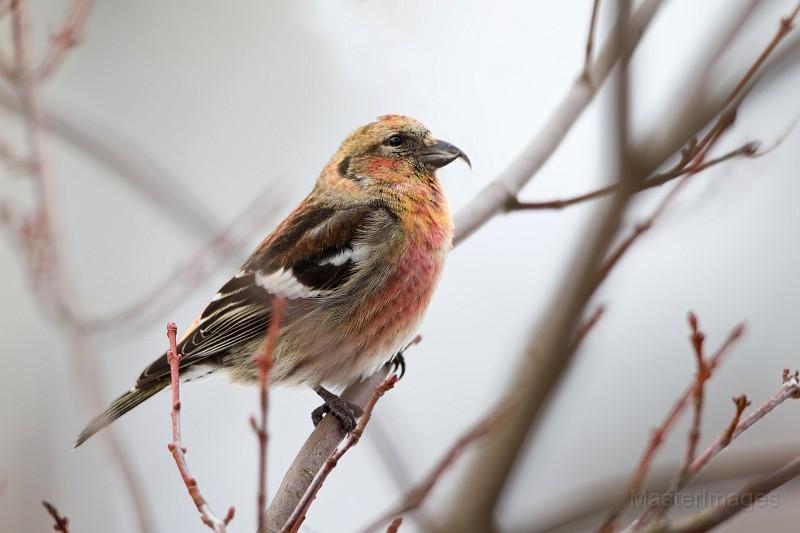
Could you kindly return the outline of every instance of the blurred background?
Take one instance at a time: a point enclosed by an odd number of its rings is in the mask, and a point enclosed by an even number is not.
[[[37,96],[51,120],[41,146],[54,182],[54,226],[77,306],[103,325],[78,346],[43,312],[14,238],[0,240],[0,359],[0,509],[4,531],[48,531],[52,526],[39,501],[49,499],[70,517],[75,532],[139,531],[127,490],[103,434],[71,452],[74,437],[96,410],[78,351],[97,362],[104,402],[129,388],[143,366],[165,350],[164,323],[173,319],[183,330],[255,245],[311,188],[319,171],[350,130],[385,113],[409,114],[470,155],[474,168],[454,164],[439,173],[455,211],[507,166],[543,124],[581,69],[592,1],[547,2],[413,1],[216,2],[205,0],[97,1],[79,41]],[[800,113],[798,69],[756,91],[716,150],[720,153],[752,140],[776,148],[762,158],[732,161],[696,177],[656,227],[627,255],[595,299],[608,309],[587,340],[517,470],[502,507],[501,526],[510,531],[552,530],[562,517],[582,509],[601,495],[620,492],[649,435],[695,372],[685,313],[695,309],[713,350],[738,322],[747,321],[747,334],[707,387],[702,446],[726,426],[734,409],[729,398],[745,392],[757,406],[779,387],[781,368],[798,368],[800,229],[800,135],[792,130]],[[425,340],[406,354],[408,373],[379,404],[362,445],[349,452],[323,487],[302,531],[352,532],[383,512],[433,465],[452,441],[500,396],[595,205],[585,204],[560,211],[519,213],[498,217],[453,251],[421,332]],[[257,391],[214,380],[183,389],[183,431],[190,466],[213,509],[238,508],[231,532],[255,529],[257,443],[247,419],[257,408]],[[633,59],[633,133],[656,132],[718,28],[741,2],[670,0],[658,14]],[[194,531],[203,528],[166,448],[170,435],[168,396],[163,393],[114,424],[143,486],[156,531]],[[521,198],[546,201],[588,191],[608,181],[613,160],[609,90],[604,88]],[[309,412],[320,402],[311,390],[273,389],[270,410],[269,488],[273,492],[311,427]],[[731,446],[719,460],[734,465],[790,456],[800,448],[797,427],[800,406],[788,402]],[[767,0],[754,14],[712,74],[712,80],[738,76],[753,62],[794,2]],[[731,532],[792,530],[800,517],[798,482],[779,490],[774,508],[750,511],[720,529]],[[71,2],[31,1],[31,55],[42,54]],[[25,145],[11,85],[0,85],[0,136],[11,144]],[[0,191],[5,202],[30,205],[33,188],[26,177],[2,165]],[[426,504],[425,515],[436,517],[455,483],[480,483],[462,476],[468,457],[448,473]],[[656,462],[668,475],[681,460],[687,425],[685,419],[672,434]],[[667,190],[639,194],[628,226],[647,214]],[[604,5],[599,16],[598,47],[612,27],[613,10]],[[601,522],[594,517],[562,526],[560,531],[585,531]],[[720,493],[742,484],[736,479],[700,489]],[[6,56],[10,50],[9,20],[5,16],[0,29]],[[117,171],[121,164],[144,181],[137,184]],[[181,275],[167,290],[158,288],[178,268]],[[233,223],[226,242],[208,240]],[[421,525],[408,519],[401,531],[418,531]],[[145,302],[120,318],[116,314],[144,298]]]

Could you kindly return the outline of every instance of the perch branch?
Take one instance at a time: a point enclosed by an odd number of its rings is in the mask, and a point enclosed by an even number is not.
[[[232,505],[223,519],[218,519],[201,493],[196,479],[192,477],[185,459],[186,448],[182,444],[181,440],[180,417],[181,404],[180,399],[180,365],[181,355],[178,351],[176,340],[177,327],[173,321],[167,324],[167,335],[169,342],[169,349],[167,355],[170,368],[172,399],[171,413],[172,427],[172,442],[168,444],[168,448],[177,466],[182,479],[201,517],[202,522],[217,533],[224,533],[228,524],[234,517],[235,510]]]
[[[511,165],[466,206],[455,215],[456,234],[454,240],[456,246],[494,216],[504,211],[508,203],[537,172],[557,148],[572,126],[593,99],[596,93],[622,55],[617,36],[614,31],[602,48],[591,69],[591,85],[580,74],[557,108],[538,134]],[[308,483],[307,479],[308,473],[316,473],[324,460],[344,437],[334,423],[328,423],[323,419],[301,449],[286,474],[268,511],[267,527],[269,531],[279,531],[296,504],[296,494],[302,494]],[[631,33],[634,37],[634,47],[657,12],[664,0],[645,0],[630,19]],[[350,386],[345,393],[351,401],[361,404],[368,398],[370,392],[387,376],[387,370],[383,369],[368,379]]]
[[[327,478],[345,453],[358,443],[371,416],[373,410],[377,402],[388,390],[392,389],[398,380],[398,376],[393,373],[376,387],[367,403],[355,429],[349,433],[344,441],[327,459],[315,476],[282,529],[283,533],[296,533],[304,519],[309,507]]]

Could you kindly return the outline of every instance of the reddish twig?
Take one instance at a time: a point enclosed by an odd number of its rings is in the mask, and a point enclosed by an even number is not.
[[[790,33],[794,26],[794,22],[800,12],[800,2],[798,2],[790,14],[780,19],[778,30],[770,41],[723,101],[722,107],[726,109],[722,112],[715,123],[698,143],[698,152],[702,154],[708,153],[708,149],[733,122],[743,97],[747,94],[747,87],[772,53],[784,38]]]
[[[694,390],[692,394],[693,406],[693,414],[691,427],[688,434],[685,456],[681,477],[686,474],[686,469],[694,460],[701,433],[701,426],[704,397],[704,387],[711,374],[708,368],[708,364],[704,356],[703,347],[705,339],[704,333],[699,330],[698,320],[694,312],[689,312],[688,319],[691,330],[690,341],[692,345],[697,367]]]
[[[800,377],[797,372],[791,373],[784,369],[782,387],[757,409],[743,420],[739,421],[743,411],[749,403],[745,397],[734,398],[737,407],[737,411],[731,424],[689,465],[684,470],[685,474],[680,477],[676,485],[668,492],[666,497],[657,499],[662,505],[649,507],[637,517],[631,525],[630,529],[636,530],[642,527],[654,516],[663,516],[669,509],[675,500],[675,496],[687,487],[693,478],[699,474],[712,460],[734,440],[788,399],[800,397]],[[656,522],[656,529],[660,531],[663,524]],[[708,529],[700,528],[691,531],[705,531]],[[668,526],[664,531],[674,531]],[[698,516],[705,516],[705,512],[701,512]],[[753,503],[757,497],[749,501]],[[799,469],[795,475],[800,475]],[[688,524],[681,527],[688,528]]]
[[[602,317],[605,311],[605,305],[600,305],[592,314],[579,325],[573,338],[573,344],[576,349],[578,345],[580,345],[588,334]]]
[[[746,408],[751,405],[751,404],[746,395],[738,395],[740,396],[733,397],[732,400],[735,406],[735,411],[731,421],[728,427],[721,438],[721,442],[725,447],[729,444],[733,437],[734,432],[738,428],[741,417]]]
[[[397,517],[391,522],[386,531],[386,533],[397,533],[402,523],[403,519],[402,517]]]
[[[324,483],[341,458],[347,451],[358,443],[370,418],[377,401],[388,391],[393,388],[399,378],[394,372],[376,387],[367,403],[355,429],[351,431],[343,442],[327,459],[315,476],[282,529],[282,533],[296,533],[304,520],[309,507]]]
[[[749,142],[736,149],[715,158],[694,165],[688,166],[689,161],[684,161],[668,171],[653,175],[637,185],[635,193],[642,192],[665,184],[677,178],[691,173],[695,174],[732,159],[740,157],[757,157],[763,154],[758,151],[758,142]],[[522,202],[515,199],[511,201],[507,207],[508,211],[526,210],[545,210],[560,209],[613,194],[619,190],[616,184],[597,189],[593,191],[569,198],[534,202]]]
[[[257,519],[258,527],[257,531],[261,533],[265,531],[267,488],[267,450],[268,438],[267,425],[268,419],[270,371],[272,366],[274,349],[277,343],[285,306],[285,300],[284,296],[277,296],[273,302],[271,311],[270,324],[261,353],[256,358],[256,362],[259,372],[259,395],[260,421],[257,423],[255,416],[251,416],[250,423],[258,439],[259,447],[259,468],[257,500]]]
[[[399,504],[380,516],[363,529],[363,533],[368,533],[375,530],[392,518],[415,510],[419,508],[444,474],[456,461],[471,444],[488,434],[508,412],[509,403],[501,403],[498,407],[494,408],[456,441],[428,474],[421,483],[409,490]]]
[[[167,336],[169,340],[169,349],[167,353],[167,357],[170,367],[172,402],[171,416],[172,422],[172,442],[168,444],[168,448],[174,459],[186,487],[201,516],[201,521],[217,533],[225,533],[227,524],[234,518],[235,509],[232,505],[223,519],[219,519],[213,512],[209,505],[200,492],[196,479],[192,477],[185,459],[186,448],[181,443],[180,418],[181,403],[180,398],[180,365],[181,355],[178,351],[176,338],[177,328],[175,322],[169,322],[167,326]]]
[[[616,527],[617,520],[633,495],[639,490],[647,475],[655,455],[669,432],[685,409],[695,389],[695,381],[693,381],[678,398],[661,423],[652,433],[649,441],[627,485],[624,498],[613,508],[600,530],[604,532],[612,532]],[[739,324],[731,332],[728,337],[715,354],[708,359],[708,371],[712,374],[719,365],[731,347],[744,333],[744,324]]]
[[[82,30],[93,5],[93,0],[74,0],[69,14],[59,30],[52,35],[51,44],[39,66],[34,70],[33,75],[35,81],[40,82],[52,75],[64,59],[68,50],[77,44]]]
[[[49,502],[45,500],[42,500],[42,504],[53,519],[55,523],[54,524],[53,529],[62,533],[69,533],[69,520],[66,516],[62,516],[54,505]]]

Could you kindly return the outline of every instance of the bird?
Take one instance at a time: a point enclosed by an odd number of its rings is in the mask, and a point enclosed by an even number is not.
[[[360,408],[328,389],[343,386],[370,375],[386,363],[405,364],[401,349],[413,338],[434,292],[453,240],[453,224],[448,203],[436,171],[459,158],[472,168],[468,156],[456,146],[435,138],[420,121],[403,115],[385,115],[352,131],[322,170],[311,192],[257,247],[235,275],[223,285],[178,342],[180,382],[198,381],[213,374],[225,374],[233,383],[256,384],[260,375],[255,361],[271,322],[274,301],[280,297],[283,309],[273,355],[270,384],[311,387],[325,403],[311,413],[315,426],[327,413],[337,417],[345,433],[354,429]],[[170,384],[170,365],[165,352],[142,371],[132,388],[113,401],[107,409],[89,423],[76,439],[75,447]]]

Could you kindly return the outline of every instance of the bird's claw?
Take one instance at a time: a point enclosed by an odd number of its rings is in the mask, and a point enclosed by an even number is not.
[[[393,373],[397,374],[399,369],[399,374],[398,379],[402,379],[405,373],[406,369],[406,364],[402,349],[390,360],[388,364],[390,365]]]
[[[311,415],[314,426],[317,426],[326,414],[331,414],[336,417],[345,433],[349,433],[356,428],[356,421],[363,413],[363,409],[359,406],[340,397],[332,393],[328,393],[325,395],[320,394],[325,403],[312,411]]]

